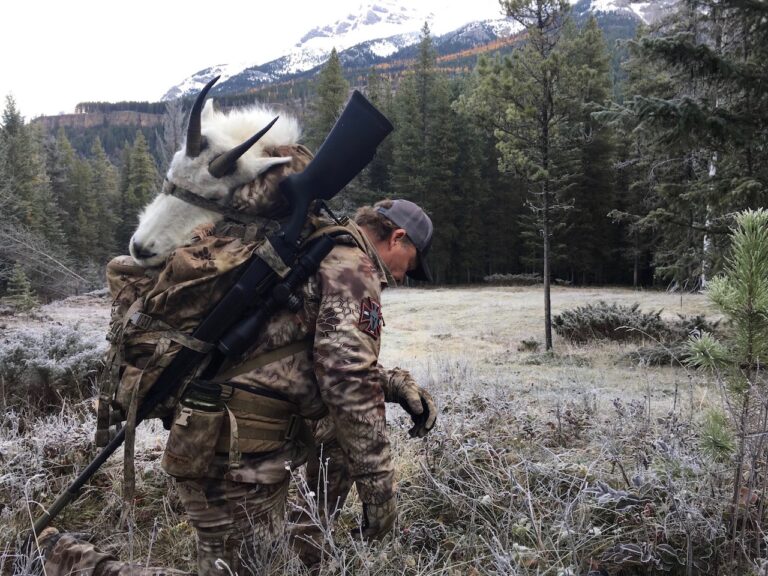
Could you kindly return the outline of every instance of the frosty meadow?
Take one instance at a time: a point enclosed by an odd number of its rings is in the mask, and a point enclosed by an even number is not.
[[[499,288],[402,290],[385,293],[384,306],[389,312],[382,362],[404,364],[440,399],[442,410],[436,431],[421,445],[407,439],[408,417],[394,410],[390,420],[398,470],[403,524],[411,527],[385,543],[366,547],[346,538],[344,528],[356,524],[355,502],[348,503],[333,539],[333,560],[323,573],[368,574],[452,574],[537,574],[569,570],[586,574],[592,564],[611,574],[648,570],[649,561],[683,575],[687,541],[697,555],[714,553],[707,538],[724,530],[714,511],[727,506],[727,494],[707,480],[720,466],[705,459],[695,427],[703,412],[717,399],[713,388],[701,375],[676,367],[642,367],[622,359],[641,344],[636,342],[572,345],[557,340],[559,354],[519,351],[521,341],[536,340],[540,330],[540,288]],[[65,408],[48,415],[32,415],[25,402],[6,389],[8,424],[1,430],[0,451],[8,464],[3,477],[4,523],[0,535],[6,547],[5,570],[23,575],[26,559],[14,555],[11,546],[17,531],[27,526],[38,505],[68,482],[75,468],[93,455],[90,389],[71,387]],[[121,462],[113,460],[98,474],[74,511],[66,512],[60,522],[71,530],[90,532],[99,545],[126,558],[143,558],[155,565],[191,566],[195,538],[158,464],[166,433],[156,421],[138,428],[137,489],[142,505],[124,528],[116,528],[121,508]],[[43,308],[41,321],[12,319],[5,329],[16,338],[33,338],[42,347],[51,320],[82,334],[89,348],[99,348],[108,315],[108,301],[101,295]],[[710,312],[703,296],[685,296],[681,309],[679,295],[634,291],[554,288],[554,312],[601,298],[624,306],[640,300],[643,310],[665,309],[664,319]],[[287,548],[263,558],[251,558],[253,570],[276,574],[303,572]],[[666,547],[646,561],[630,546],[620,554],[621,546],[660,535],[675,551],[662,557]],[[508,322],[500,312],[515,313],[518,322]],[[299,490],[316,491],[297,478]],[[716,559],[703,557],[696,562],[716,564]],[[75,323],[82,314],[91,320]]]

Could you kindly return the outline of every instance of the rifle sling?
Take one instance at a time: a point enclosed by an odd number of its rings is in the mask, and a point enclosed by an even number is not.
[[[260,369],[270,364],[284,359],[304,351],[308,351],[312,349],[314,340],[314,334],[310,334],[306,338],[276,349],[270,351],[236,366],[229,368],[215,377],[212,381],[219,383],[226,382],[231,379],[254,370]]]

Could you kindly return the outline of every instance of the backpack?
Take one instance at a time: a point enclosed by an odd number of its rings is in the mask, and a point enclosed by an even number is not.
[[[252,194],[248,197],[241,194],[235,209],[244,215],[240,223],[224,220],[218,227],[209,226],[197,229],[192,243],[178,248],[171,253],[162,268],[144,268],[136,264],[131,256],[118,256],[107,264],[107,284],[113,300],[107,340],[109,344],[98,380],[97,422],[95,440],[97,446],[105,446],[121,427],[125,425],[125,469],[126,491],[132,493],[134,482],[133,458],[135,438],[136,414],[139,406],[160,375],[184,346],[205,354],[214,346],[191,336],[194,330],[238,279],[242,267],[263,245],[268,234],[276,230],[283,200],[277,194],[279,180],[290,174],[302,170],[313,156],[304,146],[281,147],[273,150],[273,155],[292,156],[293,162],[274,166],[259,176],[250,187]],[[161,418],[167,429],[187,385],[195,377],[193,372],[178,388],[149,414],[148,418]]]

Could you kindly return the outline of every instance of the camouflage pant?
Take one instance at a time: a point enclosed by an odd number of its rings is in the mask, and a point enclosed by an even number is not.
[[[307,464],[307,487],[316,494],[315,500],[319,513],[313,518],[309,511],[311,505],[302,498],[300,502],[301,509],[293,514],[291,519],[292,527],[291,533],[292,545],[303,561],[310,568],[318,568],[326,551],[321,525],[332,523],[344,504],[352,484],[347,465],[339,444],[334,439],[318,447],[317,455],[310,458]]]
[[[271,485],[236,482],[216,479],[189,480],[177,483],[178,492],[190,521],[197,534],[197,559],[199,576],[220,575],[224,573],[215,565],[218,558],[227,563],[234,573],[250,573],[253,566],[248,557],[270,547],[284,534],[285,507],[289,480]],[[302,511],[293,514],[291,539],[293,547],[307,566],[318,568],[324,553],[324,544],[322,523],[333,522],[335,515],[343,506],[351,486],[351,481],[343,454],[337,442],[329,441],[317,450],[324,464],[316,457],[310,459],[307,470],[308,485],[316,494],[321,525],[306,511],[310,505],[301,501]],[[156,576],[189,574],[177,570],[162,568],[147,568],[140,565],[117,561],[113,556],[99,551],[92,545],[78,540],[67,534],[62,534],[46,561],[47,576],[89,575],[100,576]]]
[[[215,565],[218,559],[225,561],[235,574],[243,566],[245,574],[253,566],[244,566],[243,559],[257,560],[260,553],[267,551],[284,534],[285,505],[287,494],[288,478],[283,482],[271,485],[242,483],[215,479],[190,480],[178,483],[178,492],[190,521],[197,533],[197,553],[198,575],[203,576],[223,574]]]
[[[271,485],[241,483],[214,479],[179,481],[178,490],[190,521],[197,533],[197,560],[199,576],[220,576],[227,573],[225,569],[219,569],[216,565],[217,560],[223,560],[234,573],[251,573],[260,553],[269,549],[284,532],[285,503],[287,495],[288,481]],[[148,568],[140,564],[117,561],[112,555],[100,551],[92,544],[78,540],[69,534],[60,534],[47,547],[45,566],[47,576],[144,576],[185,575],[190,573],[166,568]]]
[[[46,547],[44,570],[46,576],[155,576],[189,575],[189,573],[171,569],[146,567],[138,564],[119,561],[109,554],[97,550],[94,545],[87,542],[80,541],[68,534],[57,535],[51,537]]]

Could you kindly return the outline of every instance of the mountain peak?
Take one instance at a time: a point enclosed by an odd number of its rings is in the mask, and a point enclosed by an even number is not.
[[[421,22],[432,17],[432,14],[416,7],[403,5],[396,0],[379,0],[361,4],[355,12],[349,14],[333,23],[315,27],[302,37],[296,47],[300,48],[305,47],[314,40],[328,38],[341,44],[355,43],[358,38],[370,39],[374,37],[384,37],[402,33],[405,26],[410,32],[416,22]]]
[[[166,93],[162,100],[174,99],[196,93],[208,81],[216,75],[221,75],[221,80],[214,89],[214,93],[244,91],[257,85],[267,83],[315,69],[327,60],[334,47],[344,59],[343,52],[349,51],[347,62],[351,58],[357,64],[379,62],[407,46],[417,43],[424,24],[428,23],[433,36],[463,34],[469,43],[478,42],[489,34],[498,38],[507,37],[519,29],[511,20],[503,18],[498,4],[485,0],[472,3],[446,1],[441,10],[429,10],[436,2],[409,2],[405,0],[369,0],[359,4],[357,9],[331,23],[317,26],[305,33],[294,46],[286,46],[283,57],[267,62],[251,62],[213,66],[192,75]],[[577,17],[592,13],[624,16],[635,21],[651,22],[678,0],[659,0],[638,2],[634,0],[569,0]],[[473,23],[484,26],[483,30],[472,30],[469,26]]]

